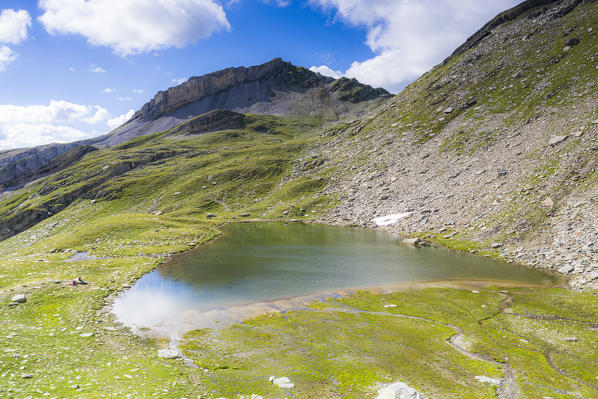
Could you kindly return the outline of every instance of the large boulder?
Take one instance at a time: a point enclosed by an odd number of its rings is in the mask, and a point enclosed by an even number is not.
[[[402,382],[397,382],[383,388],[378,391],[378,395],[376,399],[422,399],[422,396],[414,389]]]
[[[14,296],[13,296],[11,300],[12,302],[17,303],[24,303],[26,302],[26,298],[25,294],[18,294]]]

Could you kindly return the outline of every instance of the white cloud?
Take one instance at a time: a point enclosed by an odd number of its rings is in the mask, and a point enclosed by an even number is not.
[[[0,44],[19,44],[28,38],[28,29],[31,25],[31,18],[29,14],[26,10],[20,10],[16,11],[12,9],[4,9],[0,14]],[[0,72],[6,69],[18,56],[12,49],[4,45],[0,45]]]
[[[66,142],[88,138],[97,134],[98,130],[101,132],[111,125],[110,113],[104,107],[75,104],[62,100],[53,100],[47,105],[32,105],[28,106],[0,105],[0,149],[4,149],[33,146],[55,142]]]
[[[0,14],[0,43],[13,44],[19,44],[28,38],[28,29],[31,25],[31,18],[28,12],[25,10],[4,9]]]
[[[187,81],[189,79],[185,78],[172,78],[170,82],[176,85],[179,85]]]
[[[120,55],[138,54],[173,47],[181,48],[204,38],[221,29],[229,29],[230,26],[223,9],[215,0],[97,0],[40,0],[39,7],[45,11],[39,19],[50,34],[80,34],[87,38],[90,44],[110,47]]]
[[[129,101],[133,99],[129,96],[125,96],[127,97],[120,96],[120,97],[115,98],[120,101]]]
[[[0,72],[4,70],[11,63],[19,56],[12,50],[6,46],[0,46]]]
[[[89,71],[95,73],[105,73],[106,71],[106,70],[99,66],[93,65],[95,64],[90,64]]]
[[[143,89],[132,89],[133,92],[137,94],[141,94],[145,92],[144,91]]]
[[[352,26],[365,26],[368,31],[365,42],[376,55],[366,61],[354,61],[344,75],[375,86],[381,86],[395,92],[441,61],[485,23],[500,12],[517,4],[520,0],[422,0],[310,0],[310,4],[322,9],[335,12],[338,19]]]
[[[331,68],[325,65],[320,65],[322,66],[313,66],[309,68],[311,71],[322,74],[322,75],[332,77],[336,79],[337,79],[343,76],[343,72],[341,71],[332,70]]]
[[[106,88],[102,90],[103,93],[110,94],[116,92],[116,89],[114,88]]]
[[[76,69],[73,67],[69,67],[69,71],[72,72],[76,72]]]
[[[121,115],[118,117],[108,120],[107,124],[111,128],[109,129],[114,129],[120,126],[129,120],[134,114],[134,110],[130,109],[126,114]]]

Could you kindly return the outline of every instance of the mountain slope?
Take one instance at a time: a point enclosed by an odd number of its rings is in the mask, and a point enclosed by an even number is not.
[[[83,156],[88,146],[103,148],[117,145],[139,136],[147,135],[172,128],[181,123],[201,114],[220,109],[244,113],[253,113],[282,116],[302,116],[308,118],[317,118],[323,122],[333,122],[357,115],[374,103],[390,96],[386,90],[374,88],[346,78],[336,80],[293,65],[278,58],[262,65],[251,67],[230,68],[190,79],[186,82],[159,93],[134,114],[131,120],[106,135],[91,139],[65,144],[52,144],[39,147],[0,152],[0,192],[62,169],[59,162],[55,162],[52,168],[47,167],[55,158],[80,146],[72,155],[79,153]]]
[[[372,217],[413,211],[413,215],[398,222],[394,229],[407,234],[423,235],[446,245],[466,250],[494,252],[490,244],[502,245],[501,253],[508,259],[573,275],[572,285],[579,286],[598,285],[598,202],[598,39],[598,3],[591,1],[530,2],[500,16],[484,28],[442,64],[427,73],[384,106],[352,124],[331,131],[319,150],[327,165],[342,171],[327,192],[343,196],[342,204],[331,215],[331,219],[369,225]]]

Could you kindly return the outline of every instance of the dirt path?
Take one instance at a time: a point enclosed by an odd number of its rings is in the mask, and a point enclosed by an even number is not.
[[[499,306],[500,313],[506,314],[511,316],[520,317],[536,320],[558,321],[562,321],[584,325],[592,329],[598,328],[598,324],[596,323],[559,316],[553,315],[547,316],[547,315],[516,313],[512,311],[513,300],[512,296],[505,292],[500,292],[500,295],[504,297]],[[598,386],[584,381],[576,377],[571,375],[554,364],[551,357],[552,350],[547,350],[543,351],[536,351],[542,354],[549,366],[557,373],[565,377],[573,380],[589,388],[598,390]],[[523,337],[530,342],[532,341],[527,337]],[[520,336],[522,335],[516,334],[516,335]]]
[[[341,312],[355,314],[367,314],[416,320],[419,320],[443,326],[451,329],[456,332],[446,341],[448,345],[463,355],[471,359],[491,363],[499,366],[504,370],[504,375],[497,389],[497,395],[498,399],[517,399],[519,396],[516,380],[516,372],[509,364],[496,361],[472,352],[467,349],[463,341],[464,337],[464,331],[458,326],[448,323],[443,323],[439,321],[422,317],[395,313],[362,310],[346,306],[342,308],[313,310],[332,313]]]

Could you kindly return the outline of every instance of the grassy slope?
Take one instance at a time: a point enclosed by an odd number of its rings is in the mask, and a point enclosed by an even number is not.
[[[322,213],[338,200],[320,194],[333,172],[313,150],[315,120],[256,117],[246,128],[197,136],[171,136],[167,132],[141,138],[116,148],[92,153],[71,168],[33,184],[0,201],[0,219],[29,210],[55,214],[29,230],[0,243],[0,396],[7,397],[110,397],[176,397],[204,395],[212,396],[260,393],[273,397],[291,396],[267,384],[268,375],[285,373],[298,383],[294,397],[355,397],[374,396],[376,384],[403,380],[433,397],[466,397],[474,390],[476,397],[493,397],[493,388],[472,381],[473,375],[500,375],[500,369],[486,362],[467,360],[442,342],[452,334],[452,329],[415,320],[399,320],[377,315],[322,312],[322,307],[337,307],[340,303],[316,304],[312,310],[260,318],[218,333],[190,333],[187,350],[208,372],[155,358],[155,349],[165,343],[141,340],[124,332],[105,329],[114,326],[110,316],[99,312],[108,297],[164,260],[166,254],[186,250],[218,235],[217,225],[248,213],[257,218],[289,217],[307,219]],[[461,290],[431,290],[380,296],[361,294],[339,302],[359,309],[379,311],[381,299],[401,305],[395,311],[461,325],[473,350],[501,359],[508,356],[519,373],[519,385],[525,397],[571,397],[562,392],[579,392],[589,398],[597,391],[549,369],[542,352],[551,351],[554,364],[590,384],[598,373],[592,360],[596,355],[595,332],[565,321],[533,320],[495,313],[500,299],[495,290],[486,290],[478,297]],[[593,36],[587,36],[554,67],[547,63],[555,95],[544,101],[551,87],[538,91],[541,82],[529,81],[529,88],[511,89],[509,68],[490,72],[462,94],[459,82],[435,82],[463,59],[463,55],[432,71],[394,100],[410,106],[396,107],[377,115],[354,139],[357,146],[367,137],[398,121],[397,136],[416,125],[416,141],[424,142],[457,117],[482,118],[471,108],[459,108],[441,122],[427,111],[436,97],[455,105],[473,93],[488,115],[508,113],[514,122],[533,114],[538,105],[565,106],[570,99],[569,85],[557,82],[570,76],[572,71],[589,85],[596,72],[580,61],[592,51]],[[516,312],[565,315],[597,323],[595,295],[548,289],[514,289]],[[445,141],[445,150],[466,153],[482,148],[494,138],[473,134]],[[76,250],[111,258],[76,262],[66,261]],[[28,303],[9,309],[8,300],[16,292],[27,292]],[[82,274],[92,285],[72,289],[62,283]],[[544,38],[555,45],[546,49],[547,60],[563,46],[562,39]],[[514,110],[504,90],[527,106]],[[568,334],[578,336],[578,342],[564,342]],[[207,212],[218,215],[217,219],[207,219]],[[92,337],[80,337],[80,333],[94,332]]]
[[[219,332],[197,331],[188,334],[183,349],[207,374],[206,386],[215,396],[222,395],[229,397],[257,392],[267,397],[282,398],[287,392],[268,383],[269,375],[288,376],[296,385],[293,394],[300,398],[342,397],[351,398],[374,397],[381,383],[406,381],[428,397],[451,398],[496,398],[495,387],[476,381],[475,376],[484,375],[494,377],[503,376],[500,365],[481,360],[470,359],[445,343],[455,332],[452,328],[438,323],[453,324],[465,330],[465,341],[471,350],[483,357],[510,364],[517,370],[520,398],[554,397],[596,397],[598,368],[593,360],[598,337],[590,327],[571,321],[536,320],[499,312],[503,298],[496,288],[481,289],[479,294],[460,289],[429,288],[382,295],[361,292],[345,299],[314,304],[307,310],[265,315]],[[584,321],[597,319],[598,296],[589,294],[576,294],[559,289],[517,288],[508,290],[513,297],[514,313],[561,315]],[[543,353],[549,353],[556,366],[569,372],[571,376],[592,385],[587,386],[569,377],[561,375],[549,366]],[[399,314],[424,318],[428,321],[394,316]],[[567,342],[566,337],[577,337],[577,342]],[[384,308],[388,304],[396,304],[395,308]],[[375,314],[358,312],[382,312],[387,314]]]

